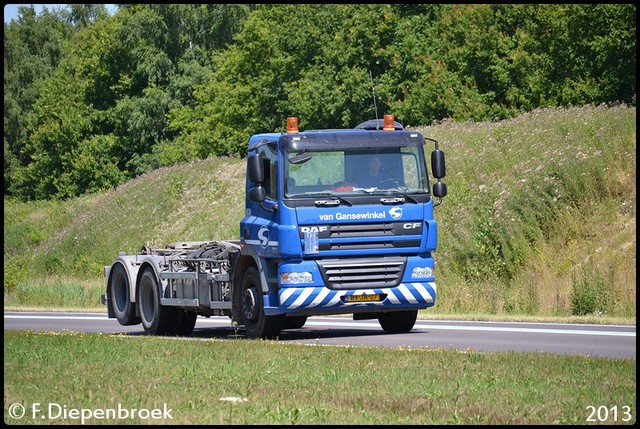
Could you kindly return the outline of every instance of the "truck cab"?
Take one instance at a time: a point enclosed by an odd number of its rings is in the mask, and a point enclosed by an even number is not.
[[[351,129],[298,130],[297,118],[288,118],[287,132],[257,134],[250,138],[247,157],[246,213],[240,224],[240,253],[234,269],[234,283],[240,286],[234,295],[234,320],[244,325],[250,337],[276,336],[282,329],[302,326],[309,315],[352,314],[355,319],[378,319],[385,333],[409,332],[413,327],[419,310],[434,306],[436,298],[434,253],[437,247],[437,224],[432,211],[448,191],[441,180],[445,175],[444,155],[435,140],[427,139],[419,132],[405,129],[390,115],[386,115],[384,121],[372,120]],[[431,156],[433,174],[436,181],[431,188],[425,154],[425,139],[436,144]]]

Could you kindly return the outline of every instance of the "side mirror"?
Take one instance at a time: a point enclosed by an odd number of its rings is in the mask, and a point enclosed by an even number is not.
[[[249,190],[249,197],[250,201],[255,202],[261,203],[265,201],[266,199],[266,192],[265,188],[260,185],[257,186]]]
[[[440,179],[445,177],[446,173],[446,169],[444,152],[437,148],[432,151],[431,156],[432,171],[433,175],[436,179]]]
[[[433,195],[438,198],[438,202],[434,202],[434,207],[440,205],[443,197],[447,195],[447,185],[440,180],[446,176],[446,169],[444,152],[439,149],[437,140],[427,139],[435,143],[435,148],[431,154],[431,165],[434,178],[436,178],[436,182],[433,186]]]
[[[249,179],[252,183],[258,184],[264,182],[264,172],[262,160],[261,156],[259,154],[255,154],[248,157],[247,164]]]
[[[446,196],[447,194],[447,188],[446,184],[440,181],[437,181],[433,186],[433,193],[435,197],[442,198]]]

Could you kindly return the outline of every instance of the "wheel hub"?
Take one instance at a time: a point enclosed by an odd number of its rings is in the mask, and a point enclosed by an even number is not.
[[[245,319],[250,320],[256,320],[258,315],[256,289],[254,288],[249,288],[244,291],[244,315]]]

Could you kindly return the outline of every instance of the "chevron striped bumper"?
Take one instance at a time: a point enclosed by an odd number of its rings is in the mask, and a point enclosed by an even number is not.
[[[410,309],[431,307],[435,304],[436,292],[436,282],[420,283],[402,283],[392,288],[379,288],[352,290],[334,290],[323,287],[295,287],[281,288],[278,293],[279,304],[277,309],[273,307],[264,310],[268,314],[288,313],[303,311],[307,313],[315,313],[319,314],[341,312],[348,313],[352,311],[364,311],[369,310],[373,311],[387,309]]]

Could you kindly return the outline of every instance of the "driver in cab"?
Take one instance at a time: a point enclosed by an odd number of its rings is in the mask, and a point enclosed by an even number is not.
[[[382,161],[380,155],[373,155],[368,158],[366,167],[366,171],[362,174],[359,185],[364,188],[379,188],[387,182],[386,185],[389,185],[390,176],[384,172],[384,168],[382,166]]]

